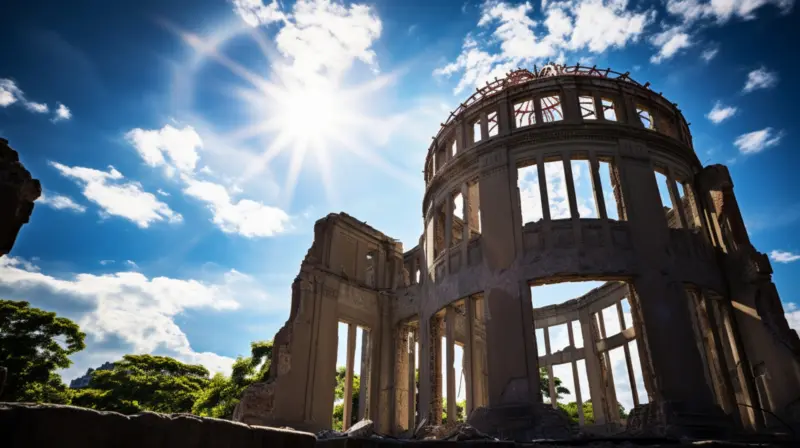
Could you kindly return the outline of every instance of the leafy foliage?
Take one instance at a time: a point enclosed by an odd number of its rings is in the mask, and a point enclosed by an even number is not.
[[[336,370],[336,378],[335,399],[338,403],[334,405],[332,427],[333,430],[341,431],[343,427],[344,416],[343,412],[344,408],[344,396],[346,369],[343,365]],[[352,398],[351,426],[358,422],[360,389],[360,376],[354,373],[353,375]]]
[[[233,365],[231,374],[229,378],[217,373],[211,380],[206,388],[199,393],[192,409],[193,414],[226,419],[231,419],[235,408],[238,403],[245,388],[255,382],[266,381],[272,359],[273,341],[256,341],[251,344],[251,357],[238,357]]]
[[[548,373],[546,368],[542,367],[540,370],[540,391],[546,400],[550,400],[550,394],[548,377]],[[556,400],[560,400],[564,394],[565,395],[570,394],[570,390],[563,386],[562,385],[562,380],[559,378],[554,376],[553,378],[556,394]]]
[[[73,398],[73,404],[94,409],[115,411],[125,413],[134,413],[146,410],[165,413],[186,413],[191,412],[196,397],[209,383],[209,372],[204,366],[185,364],[172,358],[144,354],[146,355],[125,355],[121,361],[115,362],[113,370],[97,370],[93,372],[88,388],[77,391]]]
[[[69,391],[55,370],[69,367],[72,363],[68,356],[85,348],[85,334],[81,332],[79,326],[67,318],[59,317],[54,313],[31,307],[28,302],[20,301],[0,300],[0,365],[8,368],[8,377],[0,399],[8,401],[28,401],[62,403],[69,403],[70,396]]]
[[[577,402],[571,402],[566,404],[558,404],[558,406],[568,414],[574,423],[579,423],[578,410]],[[593,412],[592,400],[587,401],[582,403],[585,424],[589,425],[595,423]],[[621,419],[627,418],[627,413],[622,405],[618,403],[619,411],[619,415]]]
[[[456,421],[461,422],[466,421],[466,400],[456,401],[456,412],[457,416]],[[447,397],[443,398],[442,424],[446,424],[448,421],[448,415],[447,408],[448,410],[447,401]]]

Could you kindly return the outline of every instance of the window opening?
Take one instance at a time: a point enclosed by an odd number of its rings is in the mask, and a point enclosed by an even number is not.
[[[591,175],[591,168],[588,160],[571,160],[571,167],[578,212],[580,218],[598,218],[598,208],[593,190]]]
[[[538,174],[538,168],[535,164],[518,169],[518,188],[520,196],[520,204],[523,226],[530,222],[537,222],[543,219],[541,193]]]
[[[527,100],[515,104],[514,107],[515,127],[520,128],[536,124],[536,121],[533,100]]]
[[[649,111],[641,107],[637,107],[637,113],[639,117],[641,124],[647,129],[655,130],[652,114]]]
[[[554,95],[541,98],[540,101],[543,121],[547,123],[563,120],[563,116],[562,107],[559,95]]]
[[[581,114],[583,119],[594,120],[597,118],[594,99],[592,96],[579,96],[579,105],[581,110]]]
[[[478,142],[482,139],[481,127],[481,123],[479,119],[473,123],[473,142],[477,143]]]
[[[488,114],[488,136],[491,137],[498,135],[499,131],[498,115],[497,112],[492,112]]]
[[[617,117],[613,100],[606,98],[602,98],[601,101],[602,110],[604,119],[611,121],[617,121]]]

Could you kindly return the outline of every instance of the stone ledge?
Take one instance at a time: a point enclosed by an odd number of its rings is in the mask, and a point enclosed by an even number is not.
[[[289,430],[248,425],[219,419],[200,417],[188,414],[160,414],[147,412],[129,416],[113,412],[104,412],[64,405],[43,405],[27,403],[0,403],[0,446],[7,448],[51,447],[66,448],[145,447],[150,448],[218,448],[272,448],[315,447],[317,438],[312,434]]]

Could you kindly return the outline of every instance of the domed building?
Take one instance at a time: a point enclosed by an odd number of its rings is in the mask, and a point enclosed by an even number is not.
[[[360,362],[360,388],[357,417],[350,400],[344,400],[344,427],[355,417],[372,419],[381,433],[402,434],[424,422],[438,424],[443,414],[456,415],[456,400],[443,401],[443,396],[456,397],[460,370],[470,423],[481,418],[501,433],[516,435],[522,427],[543,426],[542,408],[558,406],[554,367],[571,369],[579,424],[606,433],[623,429],[616,384],[629,380],[634,409],[629,418],[662,434],[698,434],[729,429],[751,431],[778,428],[796,417],[800,395],[800,340],[787,324],[767,256],[752,246],[737,204],[729,171],[722,165],[703,166],[696,154],[687,122],[675,103],[624,73],[588,67],[550,64],[541,69],[515,71],[480,88],[445,119],[424,160],[425,195],[420,206],[425,225],[417,245],[407,250],[396,240],[342,212],[316,221],[314,241],[293,284],[291,315],[276,335],[269,381],[249,387],[234,417],[247,423],[319,430],[331,427],[338,344],[347,344],[346,398],[353,392],[353,367]],[[560,304],[534,308],[537,285],[588,280],[604,282],[600,287]],[[613,379],[610,356],[613,350],[624,354],[627,377]],[[551,348],[552,329],[560,326],[568,335],[567,347]],[[578,200],[578,174],[589,190],[589,200]],[[337,340],[339,322],[349,325],[347,341]],[[362,328],[361,357],[355,360],[357,328]],[[540,371],[546,370],[547,399],[543,399]],[[612,335],[605,313],[620,320]],[[455,366],[455,351],[461,352],[462,365]],[[576,379],[585,378],[589,390],[583,390]]]

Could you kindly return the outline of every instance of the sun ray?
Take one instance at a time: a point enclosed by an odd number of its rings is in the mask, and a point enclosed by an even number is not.
[[[293,151],[284,189],[284,196],[283,200],[287,206],[291,203],[298,179],[305,157],[306,152],[308,149],[308,141],[304,139],[298,142]]]

